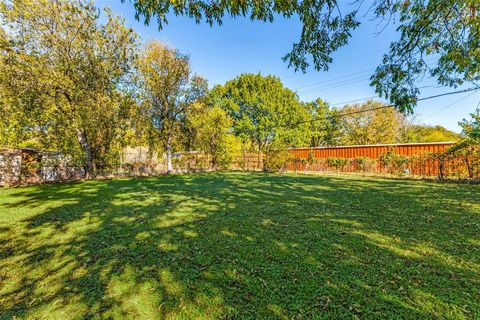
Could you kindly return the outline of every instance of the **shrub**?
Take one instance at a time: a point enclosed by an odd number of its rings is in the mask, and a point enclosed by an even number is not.
[[[406,170],[406,165],[411,161],[411,157],[401,155],[397,154],[394,152],[389,150],[389,151],[381,155],[380,156],[380,160],[381,162],[391,173],[404,174]]]
[[[444,156],[447,157],[461,159],[465,167],[464,172],[461,172],[460,167],[457,170],[460,176],[467,177],[465,178],[472,179],[479,178],[480,174],[480,147],[475,140],[467,138],[461,142],[455,145],[444,153]]]
[[[21,148],[29,148],[34,149],[41,150],[43,146],[41,144],[38,140],[34,139],[29,139],[18,144],[18,147]]]
[[[348,161],[348,159],[346,158],[327,158],[327,160],[326,161],[328,166],[333,167],[337,169],[342,169],[347,165]]]
[[[311,150],[310,149],[309,154],[307,158],[307,163],[312,164],[315,162],[314,153],[314,152],[315,151]]]
[[[275,150],[268,150],[265,152],[264,161],[264,171],[269,172],[275,172],[284,171],[286,167],[286,165],[290,157],[290,154],[288,150],[282,149],[279,149]]]
[[[351,159],[351,164],[360,170],[364,172],[369,171],[371,170],[376,161],[373,159],[366,157],[359,157]]]
[[[216,169],[222,171],[229,169],[236,158],[240,155],[242,150],[242,146],[241,142],[239,138],[231,134],[227,134],[223,136],[214,156]]]

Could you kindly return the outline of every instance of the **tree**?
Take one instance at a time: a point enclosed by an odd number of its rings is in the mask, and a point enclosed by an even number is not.
[[[466,137],[473,142],[480,144],[480,108],[477,108],[474,113],[470,113],[471,119],[471,120],[464,119],[463,121],[459,122],[460,127],[461,126]]]
[[[385,105],[379,102],[369,101],[363,104],[347,105],[341,111],[342,114],[350,113],[352,114],[342,117],[342,135],[343,144],[350,145],[381,144],[396,143],[401,141],[402,128],[404,121],[404,115],[398,112],[393,108],[381,108]],[[368,111],[370,108],[375,110]]]
[[[301,122],[308,120],[308,113],[298,100],[296,93],[284,87],[279,78],[272,76],[263,76],[259,74],[243,74],[238,77],[229,81],[222,86],[214,87],[209,97],[211,103],[224,109],[233,120],[233,132],[245,142],[256,146],[257,150],[262,151],[271,146],[277,148],[301,145],[307,140],[307,125]]]
[[[457,133],[450,131],[443,127],[439,125],[435,126],[413,124],[405,126],[403,135],[402,142],[438,142],[457,141],[461,139],[461,135]]]
[[[142,95],[144,110],[149,120],[150,128],[151,144],[154,145],[159,140],[166,153],[167,161],[167,172],[171,173],[173,169],[172,164],[172,156],[175,139],[180,137],[181,121],[193,104],[207,92],[207,82],[200,77],[193,75],[191,71],[189,57],[157,41],[152,41],[147,44],[139,59],[139,70],[142,76],[143,86],[144,91]]]
[[[480,34],[478,26],[480,22],[480,2],[476,0],[435,0],[427,1],[415,0],[363,1],[357,0],[345,5],[336,0],[284,1],[271,0],[261,1],[214,1],[194,0],[190,1],[156,0],[132,0],[139,18],[143,16],[147,25],[152,17],[156,17],[160,27],[167,22],[167,14],[171,12],[193,18],[198,23],[204,20],[211,25],[215,23],[221,24],[225,16],[248,16],[253,20],[273,22],[276,17],[290,18],[295,16],[303,26],[300,39],[283,59],[297,70],[305,71],[311,62],[317,70],[327,70],[332,60],[331,56],[334,51],[347,44],[353,30],[359,26],[361,16],[366,21],[377,19],[386,24],[393,20],[398,21],[397,28],[399,39],[391,43],[390,49],[372,77],[372,84],[380,95],[390,99],[401,111],[412,111],[420,92],[416,82],[427,74],[435,78],[440,84],[455,87],[466,82],[474,83],[480,80],[480,54],[478,50],[480,43]],[[436,63],[430,65],[427,61],[426,56],[432,57]]]
[[[234,135],[230,133],[233,121],[227,114],[225,110],[219,107],[211,107],[202,103],[195,104],[187,117],[187,125],[191,130],[193,146],[198,150],[203,150],[209,153],[212,157],[212,166],[215,168],[226,169],[231,163],[239,152],[241,147],[240,142],[236,140]]]
[[[0,88],[2,94],[0,108],[13,117],[2,120],[2,130],[9,130],[11,143],[22,139],[35,137],[41,140],[43,145],[48,148],[58,148],[73,156],[78,156],[84,165],[86,177],[93,175],[94,166],[104,165],[112,155],[112,146],[121,142],[122,124],[126,120],[132,100],[128,91],[128,77],[133,65],[133,59],[137,46],[136,35],[132,30],[125,27],[123,20],[106,10],[106,22],[100,25],[98,13],[92,3],[85,1],[37,0],[26,1],[14,0],[1,3],[0,14],[3,24],[1,35],[1,46],[2,54]]]
[[[334,146],[338,144],[341,134],[341,119],[338,115],[338,109],[331,109],[328,104],[320,99],[305,104],[305,108],[309,111],[311,123],[309,123],[310,147],[330,146]]]

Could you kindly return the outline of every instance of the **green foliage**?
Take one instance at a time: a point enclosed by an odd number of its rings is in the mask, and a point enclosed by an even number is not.
[[[189,113],[186,117],[185,124],[188,131],[191,147],[197,150],[203,150],[209,153],[212,157],[212,166],[221,170],[227,169],[241,150],[241,140],[230,133],[231,128],[233,121],[221,107],[211,107],[203,103],[195,103],[192,107]]]
[[[0,113],[9,115],[0,119],[1,143],[17,145],[23,141],[37,139],[44,148],[61,150],[84,163],[87,174],[92,174],[94,166],[101,166],[116,158],[115,154],[122,147],[124,130],[133,101],[129,98],[130,76],[137,47],[137,35],[124,25],[124,20],[106,10],[104,23],[100,22],[97,10],[90,1],[34,0],[26,1],[15,0],[1,3],[0,16],[2,23],[0,38],[2,53],[0,60]]]
[[[459,174],[461,178],[473,179],[477,180],[480,172],[480,147],[479,143],[470,136],[467,137],[450,148],[447,151],[440,155],[445,160],[452,159],[456,159],[457,165],[458,166],[458,163],[463,163],[466,172]],[[461,166],[457,168],[457,172],[463,168]]]
[[[360,170],[364,172],[371,171],[373,167],[376,163],[376,159],[372,159],[367,157],[357,157],[352,159],[351,158],[351,163],[355,166],[359,168]]]
[[[402,157],[396,153],[392,151],[388,151],[385,153],[381,154],[379,158],[382,163],[384,166],[388,166],[394,164],[395,164],[396,160],[398,157]]]
[[[402,136],[402,131],[404,124],[404,115],[393,108],[383,108],[385,105],[379,102],[369,101],[363,104],[348,105],[341,109],[341,113],[345,114],[349,113],[350,115],[341,118],[342,134],[341,138],[342,144],[347,145],[385,144],[401,142]]]
[[[19,148],[29,148],[41,150],[43,147],[41,143],[36,139],[28,139],[30,140],[23,141],[17,144]]]
[[[464,119],[464,120],[458,123],[462,127],[464,135],[468,138],[475,142],[480,144],[480,108],[477,108],[475,112],[470,114],[471,118],[471,120]]]
[[[233,120],[233,132],[245,142],[254,145],[260,150],[264,150],[273,144],[277,146],[283,145],[284,147],[293,146],[305,143],[308,129],[307,125],[296,125],[300,122],[307,120],[309,116],[306,110],[299,102],[296,93],[284,87],[279,78],[272,76],[263,76],[259,74],[243,74],[238,77],[227,82],[222,86],[215,86],[209,95],[209,101],[212,105],[223,108]]]
[[[307,159],[306,158],[307,163],[313,164],[315,161],[314,152],[313,150],[309,150],[309,153]]]
[[[158,41],[151,41],[146,46],[138,60],[138,66],[141,76],[143,93],[141,93],[142,109],[146,118],[148,142],[151,148],[156,148],[159,140],[167,155],[167,171],[172,172],[172,156],[174,144],[180,144],[181,119],[186,117],[195,102],[204,96],[207,90],[206,80],[191,73],[189,57]]]
[[[320,99],[318,99],[312,102],[304,104],[310,116],[310,121],[308,130],[310,137],[310,147],[331,146],[339,145],[338,144],[341,138],[341,118],[337,116],[340,113],[338,109],[331,109],[328,104]]]
[[[287,163],[291,156],[288,150],[284,149],[269,149],[265,151],[264,156],[263,163],[264,171],[269,172],[280,172],[285,170]]]
[[[403,135],[402,142],[444,142],[457,141],[461,139],[461,135],[458,134],[438,125],[437,126],[419,125],[410,125],[405,128]]]
[[[400,34],[400,39],[390,45],[390,51],[385,55],[381,64],[372,78],[372,83],[376,88],[377,93],[390,99],[400,110],[412,111],[420,92],[415,82],[427,76],[435,77],[439,84],[452,87],[456,87],[467,82],[477,82],[480,78],[480,71],[479,67],[480,57],[479,47],[480,37],[478,30],[480,23],[480,16],[478,12],[480,8],[480,2],[474,0],[398,1],[381,1],[375,12],[381,16],[390,15],[398,16],[400,23],[396,29]],[[436,62],[429,62],[431,56]]]
[[[399,0],[366,2],[358,1],[340,5],[338,1],[324,0],[302,1],[217,1],[209,2],[201,0],[183,1],[163,0],[159,1],[145,0],[133,0],[138,18],[143,16],[147,25],[152,18],[156,17],[160,27],[167,22],[168,13],[187,16],[199,23],[204,20],[210,24],[216,23],[221,24],[225,16],[231,17],[248,16],[253,20],[273,22],[277,18],[291,18],[298,19],[302,25],[301,37],[293,46],[291,52],[282,58],[297,70],[306,71],[311,62],[317,70],[327,70],[332,60],[332,53],[347,43],[352,33],[360,24],[360,18],[366,16],[358,12],[366,12],[367,17],[364,21],[378,20],[386,25],[392,20],[396,21],[396,30],[400,35],[399,39],[390,44],[388,53],[384,55],[382,62],[371,79],[377,93],[393,102],[399,110],[410,112],[416,104],[420,90],[416,84],[427,75],[434,78],[442,85],[456,87],[467,82],[476,83],[480,78],[480,54],[479,49],[480,35],[478,31],[480,23],[480,3],[476,0],[458,0],[412,1]],[[435,60],[432,64],[429,60],[430,56]]]
[[[392,173],[396,173],[402,175],[404,174],[406,169],[406,165],[412,161],[413,159],[414,158],[398,154],[390,150],[385,153],[380,155],[379,159],[384,166],[389,169]]]
[[[214,154],[215,160],[215,168],[218,170],[222,170],[224,171],[230,169],[233,162],[240,156],[242,149],[242,145],[241,141],[237,136],[230,134],[225,134],[220,140],[217,148]]]
[[[331,157],[326,159],[326,162],[328,166],[338,169],[341,169],[345,167],[348,163],[348,159],[346,158],[339,158]]]

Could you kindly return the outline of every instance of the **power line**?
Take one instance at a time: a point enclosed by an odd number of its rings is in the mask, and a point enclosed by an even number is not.
[[[355,60],[361,57],[363,57],[371,55],[378,52],[387,50],[389,48],[387,45],[387,47],[371,51],[362,53],[357,55],[352,56],[341,60],[335,61],[335,58],[333,62],[334,63],[336,64],[334,65],[341,65],[352,60]],[[289,79],[299,75],[298,73],[291,76],[284,78],[285,79]],[[297,88],[297,89],[305,87],[306,86],[304,86]],[[371,69],[370,70],[370,71],[375,70],[375,68]],[[366,70],[362,72],[366,72],[368,70]],[[312,85],[319,84],[317,83],[316,83]],[[305,85],[308,86],[312,86],[310,85]],[[335,79],[330,79],[333,80]]]
[[[298,92],[296,93],[311,94],[320,91],[336,88],[366,80],[370,78],[370,75],[364,75],[359,77],[357,75],[364,73],[369,72],[376,70],[376,68],[370,68],[372,69],[367,69],[357,72],[338,77],[301,86],[293,89]],[[346,79],[341,82],[333,83],[328,83],[337,80],[341,79]],[[425,63],[429,63],[435,60],[431,58],[429,61],[425,61]],[[352,77],[356,75],[357,77]]]
[[[480,88],[480,87],[476,86],[474,87],[469,88],[462,90],[454,91],[440,94],[434,95],[427,97],[418,99],[417,101],[421,101],[428,100],[440,97],[445,96],[456,94],[469,92],[479,90]]]
[[[327,83],[338,80],[352,77],[357,75],[375,70],[375,68],[372,68],[350,74],[348,74],[334,78],[329,79],[321,81],[316,82],[298,87],[293,90],[296,90],[303,89],[308,87],[312,87],[326,83]],[[302,91],[304,90],[299,90]]]
[[[376,95],[374,96],[373,96],[352,100],[330,104],[330,106],[334,106],[343,105],[354,102],[357,102],[377,98],[380,96]]]
[[[332,118],[337,118],[352,115],[383,109],[394,107],[397,105],[393,104],[390,104],[372,108],[344,113],[329,116],[320,118],[302,121],[296,122],[298,123],[293,124],[293,127],[297,126],[301,124],[316,122],[317,121],[328,120]],[[472,87],[467,89],[443,93],[426,97],[420,98],[416,100],[417,102],[422,101],[428,100],[445,96],[469,92],[476,91],[480,89],[480,87]],[[274,126],[271,128],[280,127],[287,127],[291,125],[280,125]]]
[[[475,94],[476,93],[475,91],[471,93],[470,94],[463,97],[453,102],[442,108],[441,109],[434,112],[428,115],[424,118],[422,119],[425,120],[431,118],[432,116],[437,114],[453,106],[459,102],[464,100]]]
[[[364,80],[371,79],[369,75],[365,76],[356,77],[343,81],[330,84],[328,84],[325,86],[316,87],[298,91],[297,93],[308,94],[312,94],[321,91],[337,88],[346,86],[352,84],[364,81]],[[426,88],[438,88],[442,86],[421,86],[423,87],[419,87],[419,89]]]
[[[376,96],[371,96],[363,98],[341,102],[330,104],[330,106],[335,106],[344,105],[349,103],[362,101],[366,100],[370,100],[375,98],[379,98],[380,96],[378,95],[374,95]],[[438,86],[426,85],[428,86],[424,86],[418,87],[418,89],[431,88],[440,88],[443,86]]]
[[[307,89],[298,91],[298,93],[305,94],[310,94],[322,91],[336,88],[341,87],[352,84],[365,81],[366,80],[370,79],[370,75],[365,76],[356,77],[343,81],[341,81],[325,85],[326,86],[321,86]]]

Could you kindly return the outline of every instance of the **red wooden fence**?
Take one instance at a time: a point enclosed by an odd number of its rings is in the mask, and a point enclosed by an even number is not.
[[[467,170],[463,160],[455,157],[443,158],[439,155],[454,145],[454,142],[441,142],[439,143],[420,143],[398,144],[366,145],[310,148],[300,148],[290,149],[291,158],[287,165],[287,169],[291,171],[326,171],[349,172],[396,173],[421,176],[459,175]],[[390,165],[386,165],[381,159],[386,153],[392,153],[403,157],[409,160],[400,165],[397,163]],[[336,167],[329,163],[329,159],[347,159],[349,160]],[[369,158],[368,165],[365,165],[365,159],[360,166],[361,160],[360,158]]]
[[[307,159],[313,152],[313,158],[317,158],[321,159],[328,158],[350,158],[367,157],[373,159],[378,159],[381,155],[390,151],[400,155],[409,156],[420,155],[428,153],[436,153],[445,151],[452,146],[455,142],[441,142],[437,143],[419,143],[397,144],[365,145],[330,147],[308,148],[300,148],[290,149],[292,156],[297,159]]]

